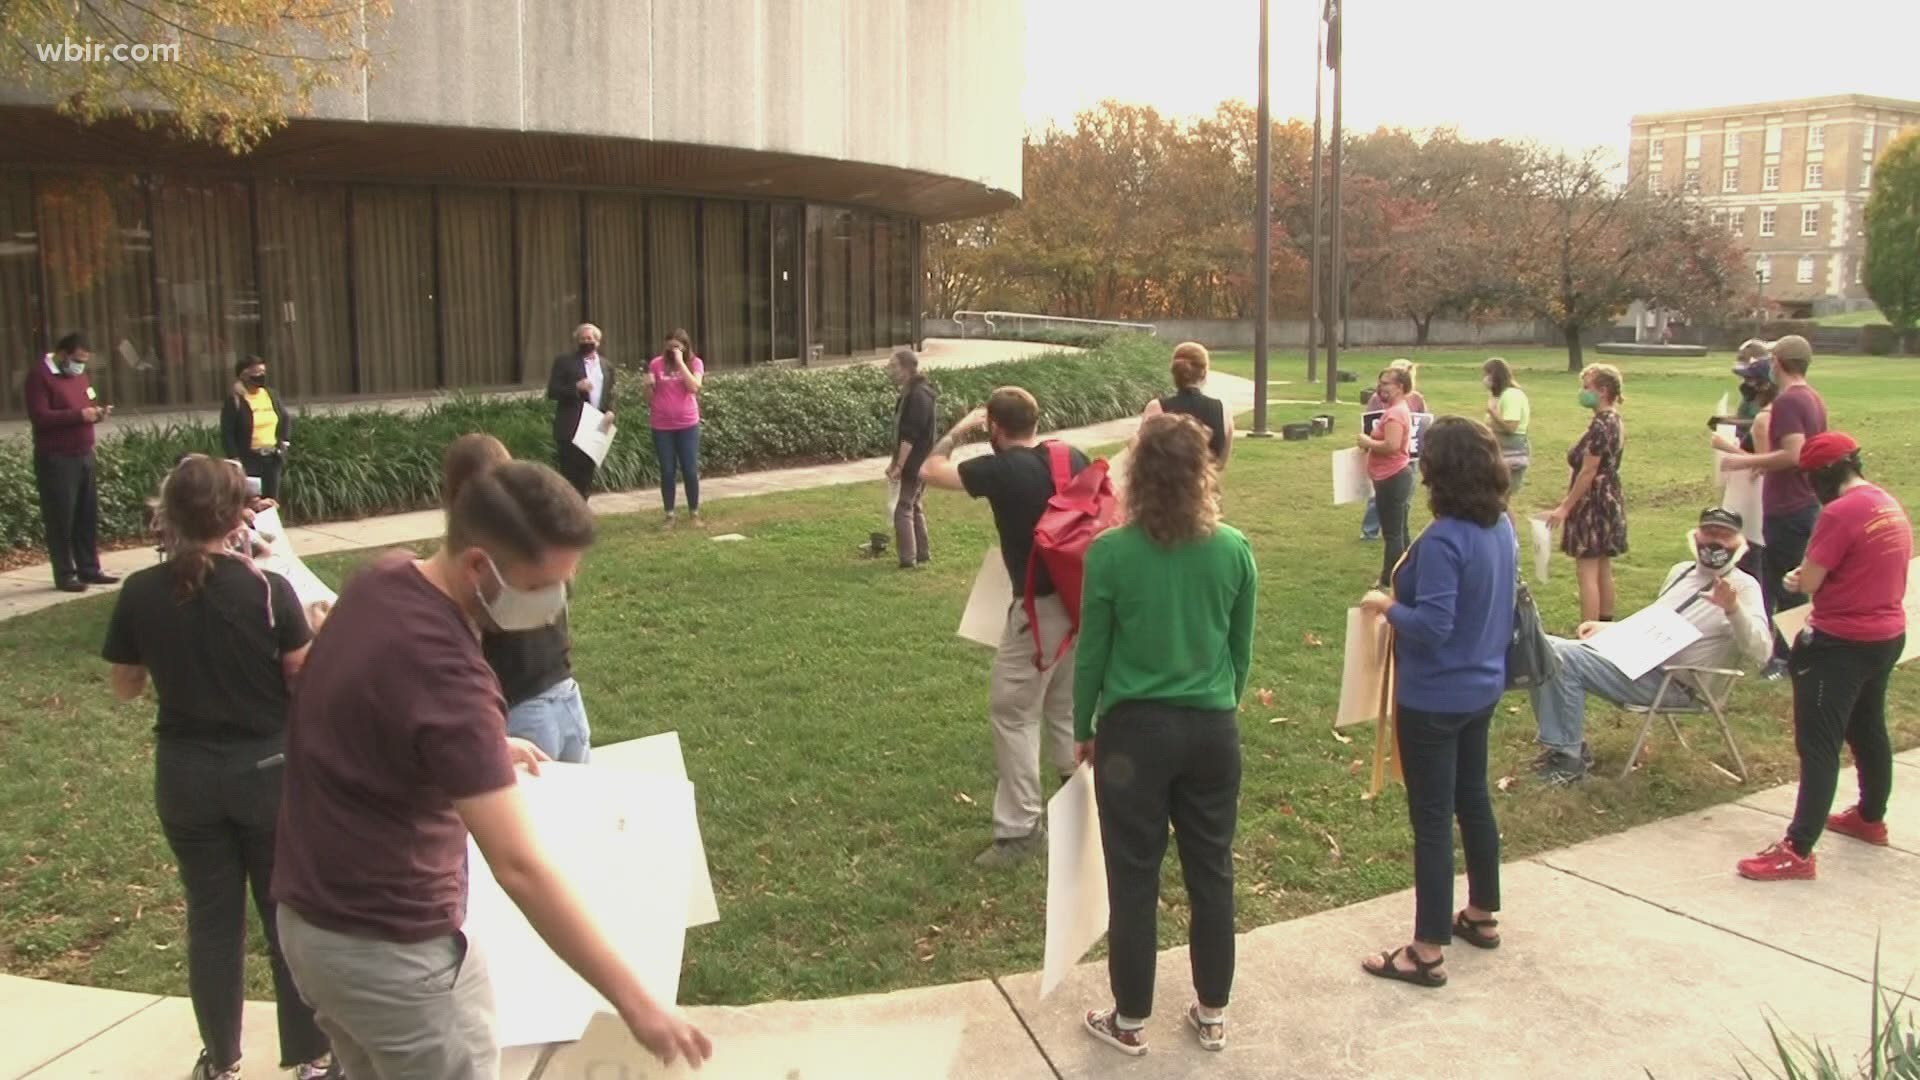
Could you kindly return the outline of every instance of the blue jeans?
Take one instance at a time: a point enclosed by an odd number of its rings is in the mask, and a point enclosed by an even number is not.
[[[570,763],[586,763],[590,755],[590,732],[580,688],[574,679],[567,678],[546,691],[511,708],[508,715],[507,732],[510,736],[527,739],[555,760]]]
[[[1549,641],[1562,666],[1557,678],[1529,692],[1539,731],[1538,741],[1546,747],[1578,758],[1584,739],[1585,697],[1591,693],[1619,706],[1647,707],[1653,703],[1665,676],[1658,667],[1634,681],[1584,643],[1550,636]],[[1691,700],[1690,692],[1677,685],[1668,694],[1670,703]]]
[[[652,431],[654,445],[661,472],[661,489],[665,510],[670,513],[674,512],[676,497],[676,473],[684,477],[688,509],[697,514],[700,503],[698,465],[699,425],[685,429],[669,431],[656,429]]]
[[[1377,503],[1374,495],[1370,493],[1367,499],[1361,529],[1362,537],[1366,539],[1379,539],[1381,534],[1381,526]]]
[[[1471,905],[1490,912],[1499,911],[1499,835],[1487,783],[1488,737],[1492,708],[1472,713],[1433,713],[1414,708],[1398,703],[1397,742],[1407,794],[1409,819],[1414,838],[1416,912],[1414,938],[1421,943],[1442,946],[1450,944],[1454,907],[1453,825],[1457,819],[1466,865]]]

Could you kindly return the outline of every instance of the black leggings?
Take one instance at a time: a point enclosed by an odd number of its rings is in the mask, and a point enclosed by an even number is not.
[[[1859,781],[1861,818],[1872,823],[1883,821],[1893,781],[1894,763],[1885,716],[1885,697],[1891,672],[1904,648],[1905,635],[1888,641],[1869,643],[1847,641],[1812,630],[1794,644],[1789,660],[1794,692],[1795,737],[1801,770],[1796,809],[1787,835],[1795,850],[1804,856],[1811,853],[1823,831],[1836,795],[1840,748],[1843,742],[1852,750]]]
[[[1154,702],[1130,702],[1117,705],[1100,720],[1096,742],[1095,783],[1109,894],[1109,975],[1117,1013],[1132,1020],[1151,1016],[1156,971],[1158,896],[1170,825],[1177,845],[1190,909],[1190,962],[1198,1003],[1213,1010],[1228,1006],[1235,964],[1232,839],[1236,828],[1241,771],[1240,742],[1235,713],[1198,710]]]
[[[1488,744],[1491,709],[1470,713],[1430,713],[1400,703],[1398,707],[1397,739],[1414,841],[1416,912],[1414,938],[1425,944],[1443,946],[1451,942],[1454,891],[1453,830],[1457,818],[1469,885],[1469,903],[1488,912],[1499,911],[1499,835],[1487,782]]]
[[[187,950],[189,991],[203,1045],[216,1073],[240,1061],[247,946],[247,903],[249,891],[262,924],[274,981],[282,1067],[288,1068],[317,1059],[328,1052],[328,1042],[294,984],[279,947],[270,890],[281,785],[280,768],[259,769],[256,763],[278,750],[272,743],[209,745],[162,740],[156,751],[156,806],[164,834],[175,856],[187,902]]]

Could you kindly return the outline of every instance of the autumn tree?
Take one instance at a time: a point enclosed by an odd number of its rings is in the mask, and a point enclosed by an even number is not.
[[[1887,147],[1874,169],[1871,192],[1865,211],[1867,253],[1862,275],[1865,286],[1881,312],[1897,329],[1910,329],[1920,322],[1920,129],[1900,137]]]
[[[246,152],[309,106],[314,91],[336,84],[366,65],[365,21],[388,14],[387,0],[11,0],[0,1],[0,81],[52,99],[61,112],[87,124],[123,116],[146,128],[167,127],[195,140],[216,143],[237,154]],[[98,61],[80,61],[97,42],[103,48]],[[154,45],[173,50],[163,59],[151,58]]]

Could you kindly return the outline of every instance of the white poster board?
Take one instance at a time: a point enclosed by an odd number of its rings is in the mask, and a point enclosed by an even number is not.
[[[618,429],[616,425],[605,424],[605,413],[588,403],[582,402],[580,419],[572,440],[573,445],[588,455],[597,466],[603,464]]]
[[[307,608],[316,603],[331,605],[337,601],[337,594],[312,572],[296,554],[277,513],[277,509],[268,509],[255,514],[254,528],[268,544],[272,554],[258,562],[262,568],[279,574],[290,583],[302,608]]]
[[[1388,657],[1388,625],[1385,619],[1372,616],[1356,607],[1348,609],[1339,708],[1335,721],[1336,728],[1372,722],[1379,718],[1383,704],[1383,679]]]
[[[1656,668],[1702,636],[1702,632],[1684,617],[1672,609],[1656,606],[1643,609],[1626,619],[1608,626],[1584,643],[1611,663],[1629,679],[1637,679]]]
[[[688,857],[694,815],[692,785],[674,777],[546,762],[539,777],[521,774],[520,785],[540,843],[615,950],[628,963],[649,993],[664,1004],[676,1001],[685,933]],[[485,956],[495,998],[497,1040],[502,1047],[574,1041],[582,1035],[595,1012],[612,1008],[548,948],[494,878],[475,842],[469,839],[470,884],[465,932]]]
[[[902,491],[902,483],[900,479],[888,479],[886,497],[886,519],[891,522],[896,514]]]
[[[962,638],[995,648],[1001,644],[1008,614],[1013,602],[1012,586],[998,545],[988,548],[977,574],[957,633]]]
[[[591,750],[591,763],[596,767],[645,772],[686,780],[688,776],[681,744],[677,732],[665,733],[597,747]],[[686,925],[688,929],[717,922],[720,916],[698,821],[696,800],[696,814],[693,826],[693,849],[691,853]]]
[[[1907,571],[1907,589],[1903,603],[1906,619],[1906,642],[1896,664],[1905,664],[1920,655],[1920,556],[1910,561]],[[1790,646],[1807,626],[1813,611],[1813,605],[1809,603],[1774,615],[1774,625]]]
[[[1107,930],[1109,911],[1106,872],[1091,765],[1082,764],[1047,804],[1048,872],[1044,960],[1040,994],[1043,998],[1050,994]]]
[[[1549,580],[1550,568],[1554,552],[1551,525],[1545,517],[1533,517],[1528,520],[1536,581],[1544,583]]]
[[[1367,470],[1367,452],[1356,447],[1334,451],[1331,456],[1333,503],[1338,506],[1364,501],[1371,493],[1371,482]]]
[[[1742,515],[1742,534],[1750,544],[1764,544],[1763,477],[1761,473],[1751,470],[1736,470],[1722,474],[1724,485],[1721,507]]]

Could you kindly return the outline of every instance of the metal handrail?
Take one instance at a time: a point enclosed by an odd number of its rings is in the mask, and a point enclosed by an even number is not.
[[[977,318],[984,323],[988,336],[994,332],[996,319],[1016,320],[1022,322],[1030,320],[1104,327],[1142,332],[1152,337],[1157,333],[1155,324],[1148,323],[1056,316],[1032,313],[996,310],[955,310],[950,317],[959,327],[961,339],[966,337],[966,320],[970,317]]]

